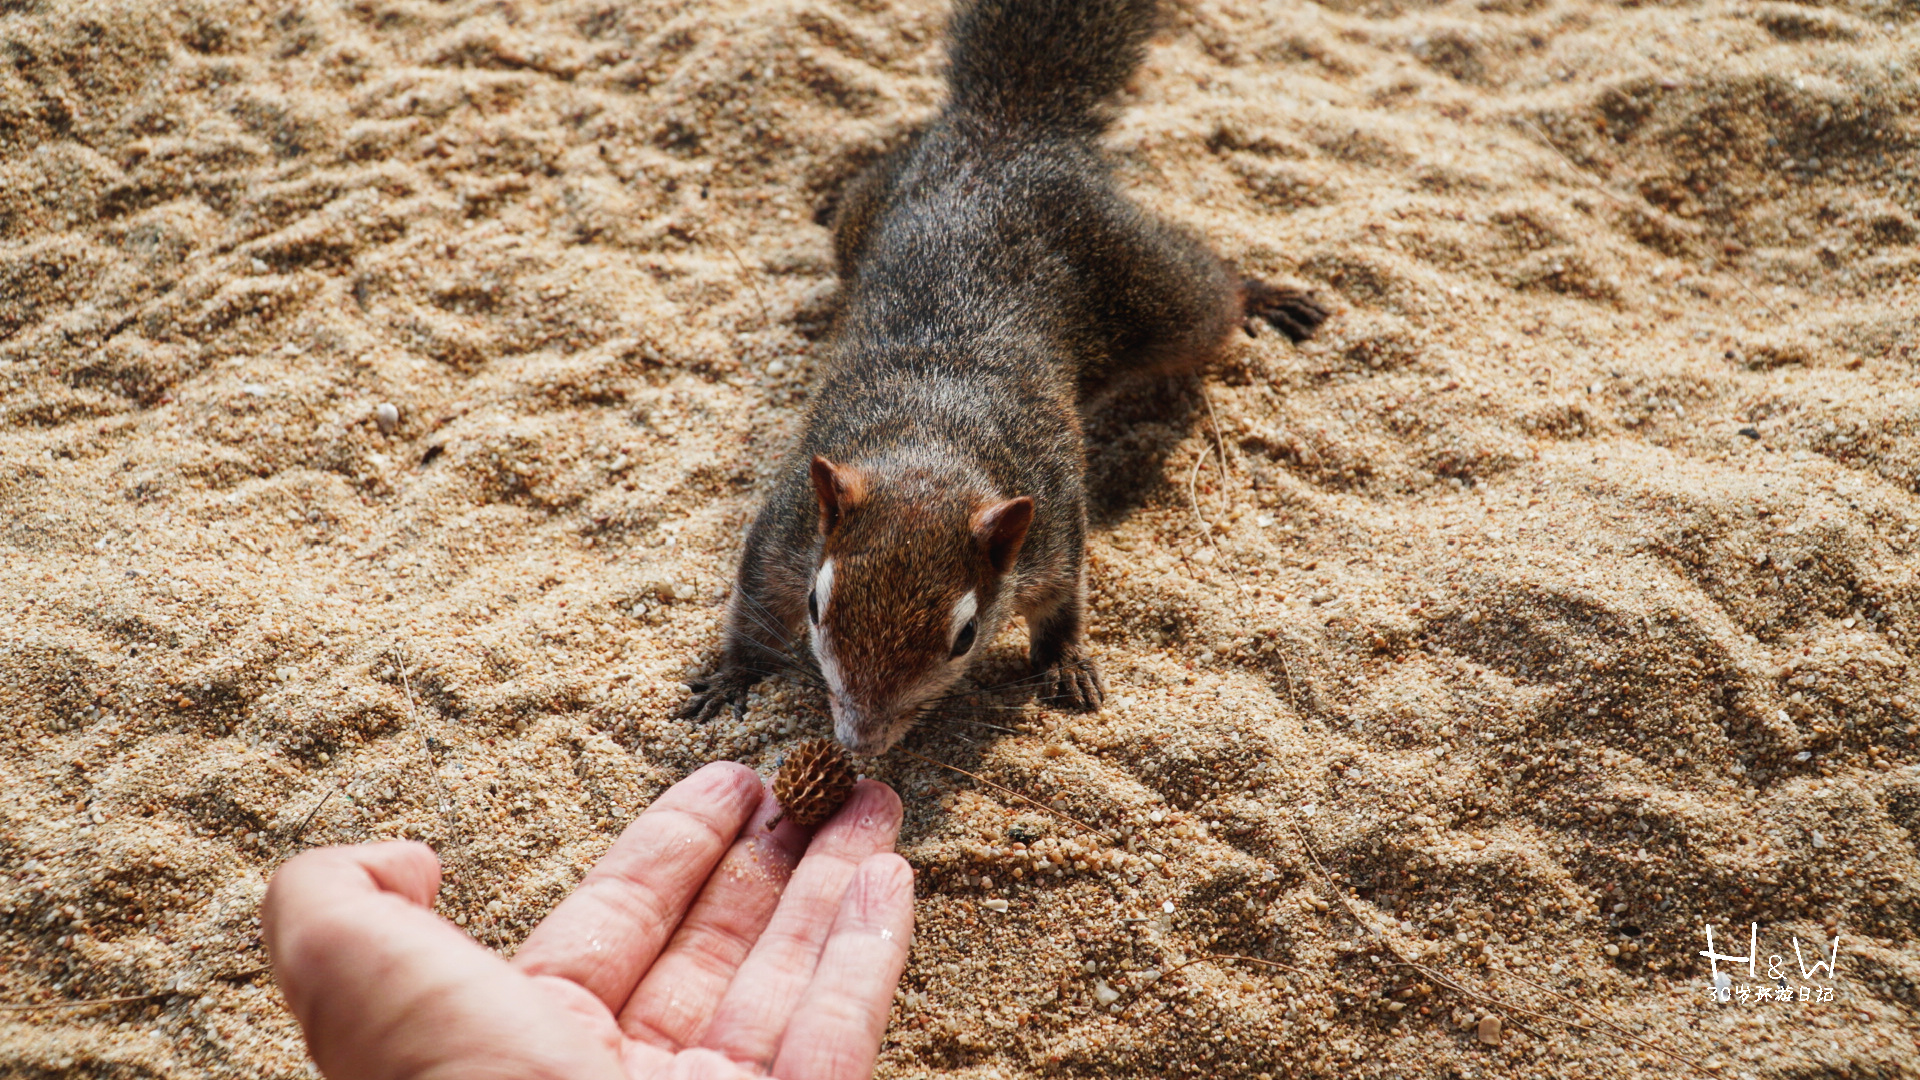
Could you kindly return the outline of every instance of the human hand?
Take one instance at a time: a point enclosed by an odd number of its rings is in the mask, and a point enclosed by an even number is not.
[[[912,871],[891,849],[902,816],[899,798],[881,782],[861,781],[848,804],[812,836],[790,822],[765,829],[778,808],[762,781],[746,766],[715,762],[675,785],[634,821],[576,890],[533,931],[510,963],[428,909],[439,883],[439,861],[426,845],[405,841],[312,850],[286,863],[275,876],[263,906],[263,929],[278,981],[322,1072],[336,1080],[701,1078],[715,1080],[771,1075],[787,1080],[869,1077],[912,934]]]

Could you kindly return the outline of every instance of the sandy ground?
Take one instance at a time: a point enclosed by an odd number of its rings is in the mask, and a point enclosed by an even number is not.
[[[1174,1076],[1885,1077],[1919,1072],[1920,683],[1920,28],[1911,2],[1201,1],[1178,5],[1109,142],[1127,185],[1255,273],[1315,288],[1339,310],[1321,338],[1296,351],[1271,332],[1236,345],[1217,372],[1122,399],[1092,426],[1094,636],[1114,697],[1099,716],[1058,715],[1002,690],[927,723],[906,745],[1001,787],[896,754],[870,766],[907,798],[903,851],[920,870],[920,929],[881,1063],[884,1077]],[[741,529],[797,421],[834,298],[822,215],[841,180],[937,106],[941,5],[915,1],[22,3],[0,4],[0,853],[0,1074],[23,1077],[304,1076],[298,1033],[261,970],[256,907],[271,869],[295,847],[407,835],[435,843],[450,867],[441,909],[481,940],[510,950],[650,797],[708,758],[772,769],[793,742],[823,731],[821,700],[771,682],[742,722],[674,723],[682,679],[709,659]],[[1713,1002],[1704,926],[1734,955],[1757,922],[1762,959]],[[1791,943],[1825,956],[1840,935],[1838,972],[1802,977]],[[21,1006],[152,994],[140,1002],[23,1012]],[[1095,831],[1053,817],[1001,789],[1049,802]],[[1018,675],[1012,634],[994,670]]]

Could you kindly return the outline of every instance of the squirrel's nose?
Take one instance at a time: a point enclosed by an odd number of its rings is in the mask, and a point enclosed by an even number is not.
[[[862,755],[879,754],[891,746],[891,724],[888,717],[880,716],[839,695],[831,695],[830,706],[834,721],[834,733],[837,740],[851,752]]]

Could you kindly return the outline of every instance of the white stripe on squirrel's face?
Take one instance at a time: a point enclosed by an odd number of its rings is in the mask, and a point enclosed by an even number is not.
[[[831,645],[831,641],[825,625],[826,613],[831,601],[834,571],[833,559],[829,558],[822,563],[809,594],[809,638],[811,647],[832,696],[836,699],[845,695],[845,681]]]
[[[951,614],[948,639],[951,643],[959,634],[968,621],[974,618],[978,610],[977,594],[973,591],[969,591],[956,602]]]
[[[817,603],[817,608],[810,612],[815,623],[819,622],[830,602],[833,582],[834,560],[828,557],[821,565],[816,574],[813,587],[813,595]]]

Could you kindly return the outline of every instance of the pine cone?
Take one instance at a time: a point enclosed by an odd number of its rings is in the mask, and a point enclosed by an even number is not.
[[[815,739],[801,744],[790,753],[776,775],[773,790],[785,817],[804,827],[814,827],[826,821],[850,798],[856,777],[844,749],[835,740]]]

